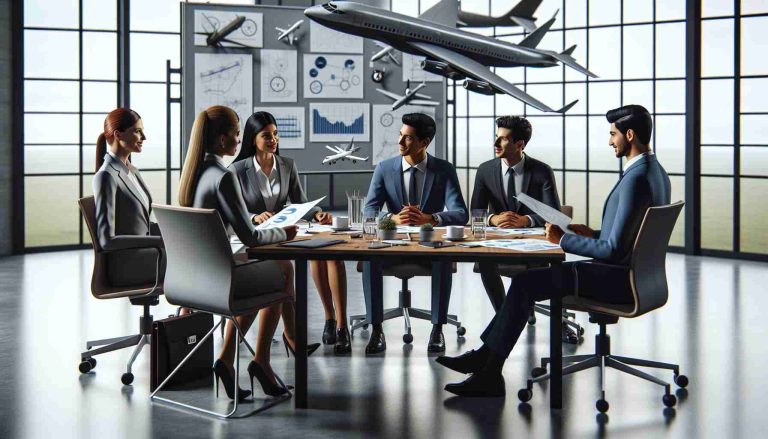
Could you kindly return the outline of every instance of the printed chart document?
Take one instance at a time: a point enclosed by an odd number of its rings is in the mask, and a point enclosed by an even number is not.
[[[543,227],[523,228],[506,228],[494,227],[490,226],[485,229],[488,233],[508,235],[544,235],[545,231]]]
[[[495,240],[479,241],[478,244],[484,247],[493,248],[505,249],[526,252],[532,252],[550,250],[559,248],[559,245],[550,243],[539,239],[501,239]]]
[[[547,222],[557,226],[566,233],[575,233],[567,227],[571,222],[571,218],[559,211],[521,192],[516,198],[545,220]]]
[[[296,224],[300,220],[314,207],[326,197],[324,196],[311,202],[296,204],[291,204],[287,206],[266,221],[256,227],[257,229],[262,230],[271,228],[287,226]]]

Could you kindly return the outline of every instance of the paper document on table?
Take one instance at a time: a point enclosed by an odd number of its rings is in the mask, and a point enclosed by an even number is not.
[[[486,227],[486,232],[495,234],[512,235],[545,235],[544,227],[524,228],[512,228],[490,227]]]
[[[483,247],[505,249],[526,252],[532,252],[550,250],[559,248],[559,245],[550,243],[546,241],[538,239],[499,239],[497,240],[478,241],[477,243]]]
[[[245,250],[245,246],[236,235],[232,235],[230,238],[230,244],[232,252],[232,254],[235,254],[241,252],[244,248]]]
[[[256,227],[257,229],[262,230],[271,228],[287,226],[296,224],[300,220],[314,207],[325,198],[325,196],[307,203],[291,204],[287,206],[263,223]]]
[[[558,210],[551,207],[521,192],[516,198],[519,201],[524,204],[547,222],[556,225],[566,233],[575,233],[568,228],[568,226],[571,222],[571,218]]]

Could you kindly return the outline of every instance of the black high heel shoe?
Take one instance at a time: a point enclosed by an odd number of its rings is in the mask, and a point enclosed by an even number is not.
[[[214,364],[213,370],[216,378],[216,395],[218,398],[219,379],[222,383],[224,387],[227,395],[230,399],[234,399],[233,393],[234,380],[225,364],[222,360],[218,359]],[[238,392],[238,401],[242,401],[249,397],[252,393],[252,391],[240,389],[238,385],[237,394]]]
[[[253,390],[253,380],[255,376],[262,388],[263,392],[267,395],[275,397],[283,395],[288,393],[288,389],[282,387],[277,384],[273,384],[260,364],[256,363],[255,361],[251,361],[247,368],[251,382],[251,387]]]
[[[330,319],[325,321],[324,330],[323,329],[322,340],[323,344],[330,345],[336,344],[337,340],[337,336],[335,331],[336,329],[336,320]]]
[[[290,354],[296,355],[294,349],[290,345],[284,333],[282,337],[286,350],[286,355],[290,358]],[[313,353],[320,347],[320,343],[313,343],[307,345],[307,356],[309,356]]]

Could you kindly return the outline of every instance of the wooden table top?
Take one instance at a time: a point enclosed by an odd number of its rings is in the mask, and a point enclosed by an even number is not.
[[[459,242],[453,242],[453,246],[442,248],[429,248],[418,245],[418,233],[410,233],[413,240],[407,244],[378,249],[368,249],[369,241],[359,238],[352,238],[347,234],[332,234],[332,232],[321,232],[309,237],[299,237],[295,240],[319,238],[342,239],[346,242],[322,248],[302,248],[281,246],[280,243],[248,248],[247,253],[250,258],[267,259],[327,259],[350,260],[391,259],[404,258],[410,260],[428,258],[435,260],[467,261],[488,260],[496,260],[507,263],[530,261],[552,262],[565,260],[565,254],[561,248],[535,252],[527,252],[505,249],[481,247],[461,247],[456,245],[475,241],[469,232],[469,238]],[[487,240],[498,239],[545,239],[543,235],[503,235],[487,233]],[[397,239],[406,239],[406,234],[398,234]]]

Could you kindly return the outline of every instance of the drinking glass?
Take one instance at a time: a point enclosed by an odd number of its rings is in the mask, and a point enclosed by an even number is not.
[[[377,241],[377,231],[378,223],[379,209],[364,209],[362,217],[363,218],[362,222],[363,234],[365,240],[372,241]]]
[[[471,225],[471,229],[473,238],[477,240],[481,240],[486,238],[486,233],[487,209],[472,209]]]

